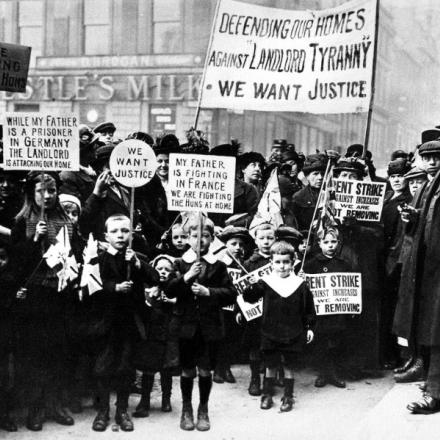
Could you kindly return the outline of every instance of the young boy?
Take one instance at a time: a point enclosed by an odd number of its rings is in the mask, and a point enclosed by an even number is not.
[[[250,286],[243,293],[245,301],[255,302],[263,295],[263,312],[261,330],[261,348],[266,371],[260,409],[270,409],[273,404],[273,390],[277,369],[281,358],[284,364],[284,394],[280,411],[285,412],[290,411],[293,406],[294,373],[293,369],[297,359],[303,348],[305,342],[309,343],[313,340],[314,334],[312,329],[315,323],[316,314],[312,295],[306,283],[293,272],[295,257],[295,249],[288,243],[281,241],[273,244],[270,250],[271,256],[272,272]]]
[[[182,371],[181,382],[182,401],[183,405],[180,426],[182,430],[193,430],[206,431],[210,429],[210,423],[208,415],[208,402],[212,384],[211,370],[215,369],[216,358],[218,343],[223,337],[223,332],[221,314],[221,308],[234,303],[236,295],[228,275],[225,264],[208,253],[210,245],[214,237],[214,225],[210,219],[202,219],[200,244],[198,238],[198,223],[191,220],[187,226],[189,234],[189,243],[191,247],[177,262],[177,270],[181,275],[170,281],[166,294],[171,298],[177,298],[176,313],[181,317],[181,324],[179,344]],[[198,369],[200,400],[196,427],[193,421],[192,397],[193,382]],[[200,245],[200,260],[197,260],[197,249]]]
[[[132,249],[128,248],[130,232],[130,221],[128,217],[120,214],[109,216],[105,223],[105,238],[109,245],[107,250],[98,256],[99,268],[103,286],[102,290],[84,298],[87,314],[88,338],[87,343],[94,360],[93,371],[97,379],[97,394],[98,412],[93,422],[92,430],[105,432],[109,419],[110,390],[115,388],[117,396],[115,421],[123,431],[133,431],[134,426],[127,412],[129,393],[134,374],[134,369],[132,365],[132,343],[135,338],[137,330],[134,311],[135,299],[144,296],[144,283],[157,288],[159,281],[159,274],[151,267],[141,263]],[[127,278],[127,271],[129,264],[131,268],[131,278]]]
[[[319,352],[321,356],[319,363],[319,374],[315,381],[315,387],[323,387],[328,383],[340,388],[345,388],[345,381],[339,378],[339,373],[337,370],[337,361],[341,356],[341,344],[346,326],[346,315],[341,314],[337,315],[318,316],[317,323],[317,329],[319,344]],[[314,274],[318,273],[349,272],[353,271],[351,265],[337,255],[338,248],[340,243],[339,236],[339,231],[335,228],[328,228],[318,234],[319,244],[321,252],[305,264],[304,269],[305,273]]]
[[[246,350],[249,350],[249,357],[251,376],[248,391],[251,396],[261,396],[261,390],[260,365],[261,364],[260,341],[260,334],[261,318],[257,318],[248,322],[245,322],[243,336],[243,344]],[[251,257],[245,262],[244,266],[249,273],[263,266],[267,265],[270,261],[270,249],[275,241],[275,230],[274,226],[268,223],[264,223],[257,226],[254,231],[255,235],[255,244],[257,247]]]

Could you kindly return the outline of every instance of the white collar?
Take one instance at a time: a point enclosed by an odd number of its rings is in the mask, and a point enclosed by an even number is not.
[[[113,246],[109,244],[108,248],[106,250],[109,254],[114,256],[118,254],[119,252],[118,250],[113,247]]]
[[[278,276],[273,272],[266,275],[261,279],[267,284],[275,291],[284,298],[291,296],[300,286],[304,280],[300,277],[296,275],[292,272],[288,277],[282,278]]]
[[[184,262],[189,264],[194,263],[197,259],[197,255],[195,251],[191,248],[190,248],[181,257]],[[217,260],[216,256],[211,253],[208,250],[208,253],[200,257],[203,259],[209,264],[214,264]]]

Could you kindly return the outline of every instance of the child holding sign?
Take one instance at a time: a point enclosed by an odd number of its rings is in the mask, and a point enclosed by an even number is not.
[[[176,313],[181,319],[179,347],[182,371],[181,380],[181,386],[183,406],[180,427],[184,430],[192,430],[196,427],[200,431],[206,431],[210,429],[210,423],[208,415],[208,402],[212,384],[211,370],[215,369],[218,344],[224,335],[221,316],[221,308],[233,304],[236,296],[224,263],[216,259],[213,255],[208,253],[210,245],[214,237],[214,225],[210,219],[201,219],[200,230],[198,222],[190,221],[187,227],[189,234],[189,243],[191,247],[177,263],[177,270],[182,275],[170,281],[168,290],[165,292],[169,298],[177,298]],[[193,383],[198,369],[199,377],[200,405],[199,403],[197,425],[193,420],[192,397]],[[197,253],[198,247],[201,259],[197,259]]]
[[[340,379],[337,369],[337,360],[340,356],[340,349],[344,331],[346,328],[346,316],[342,314],[334,314],[336,315],[319,316],[317,320],[317,331],[319,335],[319,349],[317,350],[322,356],[319,363],[320,369],[319,374],[315,381],[315,387],[323,387],[328,383],[340,388],[345,388],[346,385],[344,380]],[[321,252],[305,264],[304,271],[309,274],[343,272],[353,272],[351,265],[343,259],[336,255],[340,243],[339,236],[339,231],[335,228],[329,228],[318,233],[319,245]]]
[[[270,250],[273,271],[246,289],[243,294],[246,301],[253,302],[264,296],[261,332],[261,346],[266,372],[260,409],[270,409],[273,404],[272,397],[277,368],[281,358],[284,364],[284,394],[280,411],[285,412],[290,411],[293,406],[294,373],[293,368],[303,348],[305,342],[309,343],[313,340],[314,334],[312,329],[315,322],[315,310],[312,293],[305,282],[294,273],[295,251],[294,247],[286,242],[281,241],[273,244]]]

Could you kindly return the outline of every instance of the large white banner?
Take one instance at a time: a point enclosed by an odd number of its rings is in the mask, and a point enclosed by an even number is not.
[[[318,113],[343,113],[368,111],[371,92],[371,81],[373,62],[376,0],[354,0],[335,8],[317,11],[297,11],[264,7],[232,0],[220,0],[219,10],[213,28],[212,43],[209,50],[203,84],[201,106],[209,108],[225,108],[270,111],[288,111]]]

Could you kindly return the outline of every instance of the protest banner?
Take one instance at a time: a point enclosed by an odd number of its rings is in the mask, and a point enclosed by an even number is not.
[[[27,81],[31,52],[31,47],[0,42],[0,90],[12,92],[25,92],[26,90]]]
[[[169,155],[169,177],[167,198],[169,210],[191,211],[221,213],[233,213],[235,180],[235,157],[187,154],[173,154]]]
[[[317,315],[350,314],[360,314],[362,311],[362,278],[360,273],[350,273],[333,273],[305,274],[305,278],[308,283],[314,298],[314,302]]]
[[[386,189],[386,183],[370,182],[358,181],[352,180],[334,179],[335,193],[335,218],[341,220],[345,217],[354,217],[358,220],[376,222],[380,221]]]
[[[154,177],[157,166],[158,166],[155,153],[149,145],[139,140],[132,139],[124,141],[117,145],[112,151],[109,162],[110,170],[113,176],[120,184],[131,188],[130,207],[130,230],[129,247],[132,247],[133,231],[134,202],[135,188],[145,185]],[[128,265],[127,279],[130,280],[132,266]]]
[[[254,304],[249,303],[244,300],[242,294],[245,288],[251,285],[249,280],[253,277],[256,281],[260,279],[264,276],[272,272],[272,267],[270,263],[259,268],[254,271],[247,274],[237,279],[233,280],[233,284],[236,289],[238,293],[237,302],[246,320],[249,321],[257,318],[262,316],[263,308],[263,298]]]
[[[230,278],[233,282],[239,278],[241,277],[242,271],[239,269],[232,268],[228,267],[227,270],[228,274]],[[223,307],[223,310],[232,311],[234,311],[234,305],[231,305]]]
[[[55,115],[48,113],[14,113],[6,112],[4,119],[3,135],[4,145],[4,169],[10,170],[75,171],[79,171],[79,146],[78,117],[72,114]]]
[[[219,0],[215,17],[200,90],[200,106],[207,108],[227,108],[243,110],[308,112],[320,114],[329,113],[366,112],[369,106],[372,89],[372,78],[374,51],[376,14],[376,0],[354,0],[331,9],[298,11],[265,7],[233,0]]]

